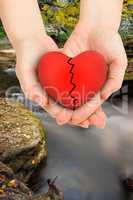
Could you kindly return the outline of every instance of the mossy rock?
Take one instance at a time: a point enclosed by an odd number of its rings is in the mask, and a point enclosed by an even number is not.
[[[27,182],[35,170],[36,168],[42,160],[46,160],[47,156],[47,148],[45,132],[43,126],[40,121],[40,120],[33,116],[31,112],[27,110],[24,106],[19,103],[13,102],[8,100],[4,98],[0,98],[0,161],[1,161],[6,164],[13,169],[14,172],[21,181]]]
[[[56,187],[54,183],[51,183],[49,186],[48,192],[39,196],[35,196],[28,186],[18,179],[17,180],[16,175],[11,168],[4,164],[5,163],[0,162],[0,200],[62,200],[64,199],[63,195],[64,196],[62,192],[61,193],[57,187]]]
[[[45,196],[46,195],[42,196],[44,195],[37,197],[35,197],[31,200],[51,200],[50,198]],[[51,199],[53,200],[55,199]],[[58,199],[57,198],[57,200],[58,200]]]
[[[3,200],[30,200],[32,196],[32,193],[28,187],[23,183],[20,180],[16,179],[16,177],[14,173],[11,168],[10,168],[6,165],[1,162],[0,163],[0,199]]]
[[[48,194],[44,194],[44,195],[37,197],[35,197],[31,200],[63,200],[63,198],[61,198],[61,197],[56,195],[52,197],[54,198],[52,198],[49,196],[46,195]]]
[[[50,180],[49,178],[48,182],[49,188],[47,193],[46,194],[42,194],[42,195],[37,197],[33,197],[32,200],[64,200],[64,196],[63,192],[62,192],[56,187],[55,183],[56,177],[54,180]]]

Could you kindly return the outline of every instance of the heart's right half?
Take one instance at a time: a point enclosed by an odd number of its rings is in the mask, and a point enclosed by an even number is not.
[[[46,91],[49,96],[64,107],[71,109],[75,109],[86,103],[88,101],[101,90],[104,85],[107,78],[108,67],[103,56],[95,51],[86,51],[73,58],[70,58],[64,54],[60,52],[49,52],[43,55],[39,62],[38,67],[38,74],[39,80],[42,86]]]

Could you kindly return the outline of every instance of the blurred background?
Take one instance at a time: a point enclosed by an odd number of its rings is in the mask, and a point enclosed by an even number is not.
[[[121,24],[119,31],[121,35],[128,57],[128,67],[125,76],[122,88],[110,97],[109,101],[105,102],[104,107],[108,118],[107,127],[103,130],[99,130],[94,127],[84,130],[74,127],[67,126],[60,127],[45,113],[43,109],[25,99],[24,95],[21,90],[18,80],[15,74],[15,53],[6,35],[1,22],[0,23],[0,97],[7,97],[15,99],[21,102],[38,116],[44,124],[47,133],[48,139],[49,154],[47,166],[43,165],[41,169],[39,169],[32,183],[34,191],[39,192],[44,192],[47,186],[46,179],[52,177],[59,176],[59,182],[57,179],[57,183],[64,192],[66,200],[84,200],[93,199],[123,200],[127,200],[127,194],[126,197],[120,183],[119,176],[123,175],[124,178],[133,174],[133,158],[132,154],[133,150],[133,133],[132,135],[133,125],[132,121],[133,115],[133,65],[133,0],[128,0],[123,2],[123,10]],[[39,0],[39,5],[45,25],[47,33],[55,40],[59,47],[61,48],[71,33],[79,17],[79,0]],[[129,199],[133,200],[133,196]]]
[[[65,42],[68,38],[77,22],[79,15],[79,6],[80,0],[38,0],[39,5],[45,25],[46,30],[48,34],[49,35],[55,40],[59,47],[62,47]],[[128,67],[125,75],[124,84],[128,85],[129,89],[128,92],[132,97],[133,95],[133,91],[132,87],[133,83],[133,0],[125,0],[123,3],[123,10],[121,24],[119,31],[121,35],[127,53],[128,59]],[[1,68],[11,68],[15,66],[15,53],[10,44],[7,37],[2,25],[1,21],[0,24],[0,70],[4,70]],[[1,72],[0,85],[0,90],[2,90],[2,86],[3,82],[2,74]]]
[[[80,1],[78,0],[38,0],[43,20],[44,20],[47,33],[53,38],[61,48],[71,33],[74,27],[77,22],[79,14],[79,5]],[[133,79],[133,1],[131,0],[125,0],[123,4],[123,12],[120,30],[119,30],[123,40],[127,53],[129,61],[129,65],[125,78],[127,80]],[[6,36],[6,34],[4,30],[1,21],[0,24],[0,50],[6,49],[10,49],[11,47]],[[10,60],[9,64],[14,64],[15,61],[11,51],[4,51],[5,53],[0,52],[0,65],[3,65],[5,60],[6,61]],[[9,57],[8,59],[8,54],[6,53],[9,53]],[[2,57],[7,57],[7,59]],[[5,63],[5,65],[8,64],[8,63]]]

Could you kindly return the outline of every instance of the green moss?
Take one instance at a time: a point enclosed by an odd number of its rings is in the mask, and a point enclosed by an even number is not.
[[[129,72],[131,73],[126,73],[125,76],[124,80],[129,80],[127,81],[132,80],[133,80],[133,72]]]
[[[46,136],[44,128],[39,119],[37,118],[28,110],[20,103],[19,103],[7,100],[9,99],[0,98],[0,143],[1,147],[0,156],[0,160],[12,168],[16,174],[17,177],[27,183],[29,179],[35,170],[36,168],[42,160],[46,161],[47,157],[47,147]]]
[[[28,115],[31,117],[34,124],[35,125],[37,126],[40,134],[41,138],[40,146],[44,148],[41,148],[44,150],[45,148],[46,154],[47,155],[48,148],[47,147],[47,143],[46,132],[44,126],[40,120],[34,116],[32,112],[30,111],[28,111]]]

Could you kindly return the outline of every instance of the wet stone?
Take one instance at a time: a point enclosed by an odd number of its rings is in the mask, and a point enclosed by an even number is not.
[[[16,63],[15,59],[16,61],[15,51],[11,48],[9,49],[0,49],[0,68],[14,67],[15,65],[15,61]]]
[[[42,194],[42,195],[37,197],[33,197],[32,200],[64,200],[64,196],[63,192],[58,189],[55,182],[56,182],[57,177],[53,180],[49,179],[48,182],[48,184],[49,188],[47,193],[46,194]]]
[[[30,189],[23,183],[20,180],[16,179],[16,177],[14,173],[11,168],[7,167],[6,165],[1,162],[0,163],[0,200],[30,200],[32,196],[32,193]]]
[[[17,179],[15,174],[11,168],[4,164],[5,163],[0,162],[0,200],[63,200],[63,194],[56,186],[54,182],[49,182],[49,188],[47,193],[40,196],[35,196],[31,190],[28,186],[18,179]]]
[[[0,98],[0,161],[1,161],[6,164],[13,169],[14,172],[19,179],[25,182],[27,182],[35,170],[36,168],[42,160],[45,161],[47,157],[47,147],[45,133],[43,126],[40,121],[40,120],[33,116],[33,114],[29,111],[22,105],[20,103],[12,102],[7,99],[3,98]]]
[[[12,69],[12,71],[9,67],[9,69],[4,69],[0,68],[0,96],[2,96],[2,93],[4,97],[5,95],[5,93],[7,90],[8,89],[15,86],[19,86],[19,82],[16,76],[15,72],[16,71]]]
[[[124,187],[127,191],[128,192],[133,193],[133,176],[132,176],[128,178],[123,181],[123,185]]]

